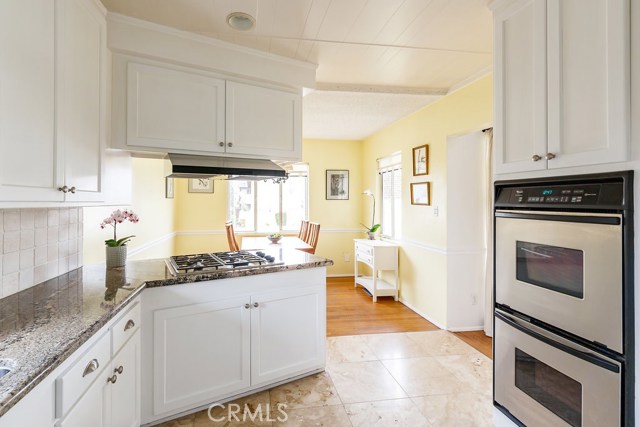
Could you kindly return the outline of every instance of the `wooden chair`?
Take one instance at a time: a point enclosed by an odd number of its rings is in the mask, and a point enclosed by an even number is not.
[[[308,235],[307,239],[304,239],[306,243],[313,247],[312,248],[303,250],[308,253],[315,254],[316,249],[319,237],[320,227],[320,223],[314,223],[310,222],[308,228]]]
[[[309,228],[309,221],[305,220],[302,220],[298,238],[306,242],[307,238],[308,238]]]
[[[226,224],[225,222],[226,233],[230,251],[237,251],[239,250],[239,246],[236,240],[234,230],[233,223],[231,222],[227,222]]]

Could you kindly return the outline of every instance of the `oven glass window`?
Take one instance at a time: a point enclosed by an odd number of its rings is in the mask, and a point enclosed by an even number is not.
[[[565,375],[559,371],[547,365],[517,348],[515,348],[515,386],[568,423],[569,425],[577,427],[581,426],[582,408],[582,384]]]
[[[516,273],[517,280],[525,282],[578,298],[583,298],[584,292],[584,253],[580,250],[520,241],[516,241],[517,258]]]

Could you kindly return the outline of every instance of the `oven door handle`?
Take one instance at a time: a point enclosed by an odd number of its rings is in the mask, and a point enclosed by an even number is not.
[[[504,322],[522,332],[557,349],[570,354],[583,360],[615,373],[620,373],[620,368],[619,366],[593,354],[576,349],[561,343],[521,325],[507,315],[495,311],[495,316]]]
[[[577,223],[601,224],[610,225],[621,225],[621,218],[614,216],[580,216],[564,215],[519,213],[513,212],[495,211],[495,217],[519,219],[541,220],[546,221],[568,222]]]

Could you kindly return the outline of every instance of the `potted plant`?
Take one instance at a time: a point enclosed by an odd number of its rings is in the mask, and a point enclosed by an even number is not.
[[[139,222],[139,216],[130,210],[125,210],[123,211],[119,210],[112,212],[110,216],[104,219],[100,226],[102,230],[108,225],[113,226],[113,239],[109,239],[105,240],[106,248],[106,268],[119,267],[126,265],[127,249],[127,244],[135,235],[128,236],[118,239],[117,236],[117,225],[127,221],[134,223]]]
[[[368,233],[368,237],[371,241],[375,239],[375,233],[381,226],[381,224],[374,224],[375,218],[375,196],[371,190],[367,189],[361,194],[368,196],[372,198],[373,202],[372,216],[371,227],[368,227],[361,223]]]

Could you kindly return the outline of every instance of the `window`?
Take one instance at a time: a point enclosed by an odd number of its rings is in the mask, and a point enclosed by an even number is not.
[[[302,220],[307,218],[308,180],[307,176],[308,164],[293,164],[287,180],[282,183],[275,183],[271,180],[263,181],[248,181],[240,180],[228,181],[228,206],[227,218],[234,223],[235,231],[258,231],[265,232],[288,231],[297,231]]]
[[[378,169],[380,176],[382,193],[381,206],[381,233],[384,237],[395,238],[400,238],[401,234],[401,226],[402,180],[401,157],[400,152],[378,160]]]

